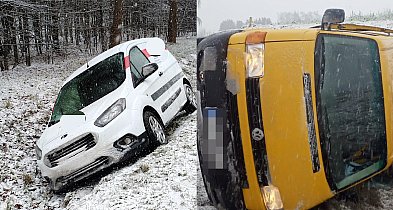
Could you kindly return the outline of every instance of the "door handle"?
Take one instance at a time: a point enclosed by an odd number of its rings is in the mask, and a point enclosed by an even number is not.
[[[163,74],[163,72],[159,72],[159,76],[162,76]]]

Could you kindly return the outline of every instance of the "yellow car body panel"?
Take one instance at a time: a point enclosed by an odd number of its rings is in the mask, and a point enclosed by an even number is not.
[[[336,193],[330,189],[323,166],[319,135],[316,136],[318,145],[318,153],[320,168],[318,172],[313,172],[308,139],[307,120],[305,105],[303,83],[303,72],[311,75],[312,95],[312,103],[314,115],[314,123],[317,122],[315,87],[314,81],[314,56],[317,34],[324,33],[362,37],[376,40],[379,46],[381,63],[384,100],[386,123],[386,139],[392,139],[392,108],[393,102],[392,98],[393,64],[393,39],[381,35],[377,36],[359,33],[328,31],[322,31],[318,29],[294,30],[251,29],[231,36],[228,47],[228,72],[235,76],[240,89],[237,95],[238,109],[247,179],[250,187],[243,189],[244,200],[247,209],[265,209],[263,199],[257,179],[251,143],[247,109],[245,81],[246,77],[245,56],[246,47],[245,42],[247,35],[258,31],[267,33],[265,40],[264,76],[260,80],[261,102],[264,127],[266,148],[272,185],[278,187],[285,209],[308,209],[332,197]],[[385,169],[392,165],[392,142],[387,140],[387,162]],[[317,134],[319,133],[318,124],[315,123],[315,129]],[[344,189],[351,187],[366,180],[364,179]],[[367,178],[367,179],[378,174],[376,173]]]
[[[326,181],[325,175],[323,167],[317,172],[313,174],[308,138],[308,132],[307,128],[303,84],[303,73],[306,72],[313,75],[313,59],[315,42],[311,41],[297,41],[295,42],[280,42],[266,43],[266,57],[265,76],[262,83],[262,102],[266,141],[266,146],[272,181],[272,184],[278,187],[282,195],[282,199],[285,205],[289,209],[301,209],[311,207],[333,196]],[[317,136],[319,160],[322,160],[319,139]],[[315,122],[318,120],[314,114]]]
[[[384,102],[385,110],[386,131],[387,145],[387,157],[388,155],[386,170],[393,162],[393,141],[392,143],[393,137],[393,101],[393,37],[388,38],[384,37],[377,37],[376,40],[379,46],[382,79],[384,96],[385,98]]]

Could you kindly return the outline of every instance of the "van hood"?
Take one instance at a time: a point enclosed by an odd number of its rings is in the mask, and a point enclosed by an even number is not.
[[[38,141],[37,140],[37,145],[41,148],[45,147],[47,145],[56,140],[61,144],[61,140],[69,136],[77,130],[79,130],[82,128],[86,121],[86,116],[84,115],[63,115],[58,123],[55,124],[45,130]]]
[[[121,98],[125,98],[127,93],[126,88],[126,81],[120,87],[102,98],[85,107],[80,110],[83,114],[79,115],[62,115],[59,121],[46,129],[43,133],[39,140],[37,141],[37,145],[42,148],[50,144],[56,140],[59,145],[66,143],[61,139],[73,140],[70,137],[81,135],[81,134],[91,132],[90,126],[94,126],[95,120],[108,108],[116,101]]]

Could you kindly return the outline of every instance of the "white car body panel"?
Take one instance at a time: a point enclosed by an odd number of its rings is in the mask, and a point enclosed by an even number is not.
[[[145,107],[151,107],[156,111],[164,124],[168,124],[183,107],[187,101],[183,85],[186,80],[181,68],[172,54],[163,47],[163,41],[157,38],[144,38],[123,43],[106,51],[89,61],[69,76],[64,83],[63,86],[82,73],[107,58],[120,52],[124,53],[124,65],[126,73],[124,82],[113,91],[80,110],[84,115],[62,115],[60,121],[47,128],[37,142],[37,147],[43,152],[37,163],[42,172],[42,176],[50,180],[53,189],[58,190],[70,182],[77,181],[101,169],[119,161],[125,154],[134,148],[124,150],[114,147],[114,143],[126,135],[131,135],[138,138],[138,143],[142,144],[148,141],[143,121],[143,111]],[[134,88],[131,72],[131,63],[127,64],[129,57],[129,52],[133,47],[137,47],[146,54],[151,63],[157,63],[158,69],[137,86]],[[121,98],[126,98],[126,109],[104,127],[99,127],[94,124],[98,117],[115,102]],[[49,154],[55,156],[62,153],[66,154],[54,161],[49,161]],[[76,174],[76,178],[67,180],[63,182],[57,182],[62,177],[71,177]],[[149,56],[149,48],[153,53],[162,52],[160,56]],[[91,147],[87,145],[74,149],[85,142],[92,145],[95,140],[95,145]],[[89,171],[89,165],[93,171]],[[107,157],[104,162],[103,157]]]

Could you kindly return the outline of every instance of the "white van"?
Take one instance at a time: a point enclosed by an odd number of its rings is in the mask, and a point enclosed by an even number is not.
[[[56,191],[62,189],[65,185],[82,179],[94,173],[119,161],[127,154],[135,152],[150,144],[167,144],[164,128],[178,112],[184,110],[189,113],[196,111],[196,101],[190,84],[174,56],[166,49],[163,41],[158,38],[145,38],[127,42],[114,47],[94,58],[74,72],[64,83],[56,100],[48,126],[36,144],[37,162],[43,177],[49,180],[52,189]]]

